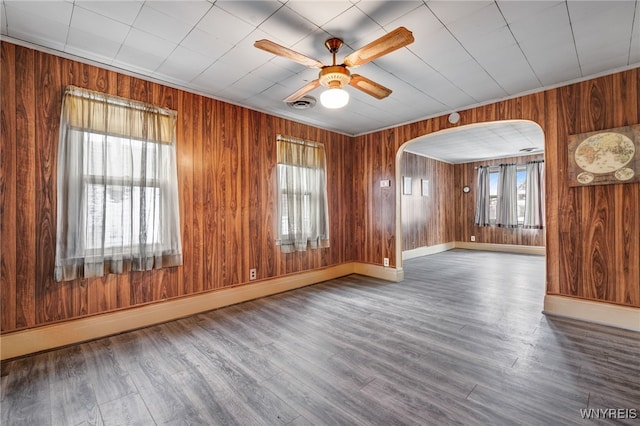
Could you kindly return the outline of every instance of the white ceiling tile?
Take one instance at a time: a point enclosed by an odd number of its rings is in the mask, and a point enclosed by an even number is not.
[[[292,93],[290,90],[278,84],[274,84],[259,94],[254,96],[248,100],[252,105],[262,110],[270,111],[274,111],[274,109],[282,107],[281,103],[288,107],[282,100]],[[287,112],[289,110],[282,108]]]
[[[151,1],[147,0],[144,4],[164,14],[189,25],[191,27],[197,24],[200,20],[212,7],[212,3],[206,0],[171,1],[155,0]]]
[[[252,96],[256,93],[260,93],[265,90],[274,85],[274,82],[265,79],[253,73],[249,73],[237,81],[232,85],[232,89],[245,92],[246,94],[245,98]]]
[[[544,149],[544,134],[539,126],[529,121],[520,120],[490,123],[459,129],[454,132],[442,132],[424,136],[409,145],[406,150],[421,155],[442,160],[451,163],[461,163],[505,157],[505,145],[508,145],[509,156],[518,155],[529,155],[520,153],[519,149],[533,147],[538,148],[541,153]]]
[[[577,1],[573,0],[566,3],[572,23],[583,21],[600,22],[604,24],[611,24],[611,18],[625,19],[625,14],[633,13],[635,6],[635,1],[600,0],[598,1]]]
[[[563,45],[567,41],[567,37],[572,37],[571,28],[569,18],[565,4],[561,3],[551,7],[542,9],[537,13],[530,16],[525,16],[517,20],[510,23],[510,28],[517,40],[521,41],[528,41],[541,38],[545,40],[551,41],[561,36]]]
[[[217,0],[215,5],[248,23],[254,26],[258,26],[276,11],[284,5],[281,2],[273,0],[243,1],[230,0]]]
[[[287,47],[295,44],[316,30],[317,26],[308,20],[304,18],[288,7],[281,8],[272,15],[259,26],[260,29],[271,36],[270,38],[274,41]]]
[[[507,26],[504,26],[495,30],[476,37],[472,37],[463,41],[463,43],[467,51],[474,57],[490,55],[510,46],[513,46],[516,42],[511,32]]]
[[[178,46],[154,73],[154,77],[168,76],[173,78],[174,80],[191,81],[209,67],[213,62],[211,58],[180,46]]]
[[[501,98],[507,95],[475,60],[470,60],[455,67],[444,70],[445,74],[454,84],[476,100]]]
[[[628,56],[627,51],[620,55],[615,55],[609,50],[605,48],[599,54],[595,53],[587,60],[581,60],[580,64],[583,75],[588,75],[599,74],[609,70],[615,69],[616,67],[620,67],[620,64],[627,60]]]
[[[519,44],[533,70],[543,84],[553,84],[552,81],[559,76],[554,73],[554,70],[558,70],[562,75],[566,75],[571,70],[572,79],[581,77],[578,60],[573,43],[559,43],[555,46],[540,44],[540,39],[530,39]]]
[[[185,23],[173,17],[167,15],[149,6],[146,2],[137,17],[133,25],[135,28],[154,35],[158,37],[171,42],[177,44],[187,35],[192,28],[190,24]]]
[[[535,70],[536,74],[543,85],[552,86],[557,82],[570,81],[583,77],[580,70],[577,66],[565,65],[563,67],[556,65],[553,67],[549,67]]]
[[[130,30],[130,26],[82,8],[76,7],[74,11],[70,27],[86,34],[93,34],[95,38],[110,40],[119,44],[123,42]]]
[[[543,10],[549,8],[560,5],[564,6],[565,2],[563,1],[554,1],[548,0],[544,1],[534,0],[522,0],[518,1],[510,0],[498,0],[497,4],[508,24],[525,19],[531,19],[537,15]]]
[[[325,45],[326,40],[333,37],[322,29],[319,28],[292,46],[291,49],[312,58],[316,59],[325,64],[328,65],[332,64],[332,56]],[[339,51],[337,57],[337,61],[340,62],[343,56],[347,54],[351,50],[344,44]]]
[[[94,60],[105,64],[109,64],[120,50],[121,43],[104,37],[100,35],[75,28],[70,28],[69,30],[65,52]]]
[[[178,45],[171,43],[156,36],[133,28],[128,35],[115,60],[120,63],[126,64],[129,60],[134,67],[143,69],[153,71],[166,59]]]
[[[587,62],[593,62],[598,60],[604,56],[607,57],[618,56],[616,57],[628,56],[629,52],[629,43],[620,43],[619,39],[624,39],[631,40],[630,33],[628,36],[616,39],[596,38],[589,37],[588,39],[576,39],[576,47],[580,63]]]
[[[289,70],[278,65],[272,61],[270,61],[265,63],[255,70],[256,72],[264,78],[272,82],[277,83],[289,78],[295,74]]]
[[[411,11],[411,13],[403,16],[387,25],[387,29],[391,30],[399,26],[404,26],[413,33],[415,39],[414,43],[431,43],[430,36],[443,28],[442,24],[428,8],[425,4]]]
[[[475,58],[482,66],[502,88],[506,90],[507,94],[513,95],[541,87],[541,84],[523,54],[518,45],[513,44]]]
[[[254,27],[224,10],[214,5],[198,24],[197,28],[210,34],[226,44],[236,45],[253,31]]]
[[[157,56],[149,52],[143,50],[143,51],[125,45],[121,47],[117,55],[112,62],[112,65],[144,75],[148,75],[151,76],[156,69],[163,63],[166,58]]]
[[[506,26],[506,22],[495,3],[493,2],[485,6],[470,13],[466,16],[456,20],[446,25],[456,38],[463,42],[477,38]]]
[[[380,25],[367,16],[366,14],[356,7],[352,7],[329,22],[325,23],[321,28],[331,36],[343,39],[346,45],[351,47],[356,46],[360,47],[368,43],[371,39],[370,34],[380,30]]]
[[[302,72],[290,76],[280,81],[279,84],[287,89],[286,97],[290,95],[308,83],[318,78],[318,71],[305,68]],[[316,89],[318,91],[313,93],[320,93],[320,89]]]
[[[408,82],[413,85],[432,98],[447,106],[448,109],[458,107],[462,105],[469,105],[477,102],[470,95],[466,93],[459,87],[439,73],[435,72],[425,72],[422,79]]]
[[[577,5],[570,3],[569,8],[572,23],[572,27],[576,46],[581,63],[585,61],[592,61],[591,56],[599,57],[604,53],[610,56],[617,56],[628,55],[629,49],[629,43],[620,41],[631,40],[635,4],[631,2],[608,2],[605,8],[601,4],[587,5]],[[608,28],[606,32],[597,33],[592,30],[597,26]],[[589,52],[599,52],[593,55]],[[583,12],[593,13],[587,15]],[[603,52],[606,49],[608,53]]]
[[[250,72],[259,67],[270,59],[264,56],[261,51],[253,46],[254,41],[254,37],[250,36],[245,39],[236,45],[234,49],[224,54],[220,59],[223,62],[232,65],[238,74],[242,74]]]
[[[177,44],[171,43],[159,37],[134,28],[129,33],[124,44],[127,47],[142,51],[148,52],[148,53],[165,59],[177,46]]]
[[[469,54],[451,34],[446,28],[442,27],[430,35],[428,43],[416,42],[406,47],[420,57],[435,69],[443,68],[451,64],[458,64],[466,61],[470,59]]]
[[[7,35],[7,20],[5,7],[4,0],[0,5],[0,33],[4,35]]]
[[[403,82],[394,85],[393,91],[391,99],[401,103],[400,110],[396,111],[402,115],[405,114],[404,110],[408,108],[413,109],[420,109],[422,115],[427,115],[426,113],[433,111],[441,111],[447,106],[436,99],[432,98],[428,92],[426,93],[417,90],[412,86]]]
[[[14,8],[12,3],[6,3],[7,34],[12,37],[39,45],[58,50],[63,51],[66,41],[69,29],[68,24],[61,23],[60,21],[48,19],[38,14],[32,14],[27,12],[22,8]]]
[[[417,8],[425,4],[421,1],[378,1],[362,0],[356,4],[356,7],[363,11],[369,17],[380,25],[384,26],[411,12]]]
[[[462,19],[492,3],[491,1],[465,1],[435,0],[433,1],[428,1],[427,6],[438,18],[445,26],[460,19]]]
[[[65,2],[43,1],[4,1],[8,15],[8,25],[11,26],[11,15],[12,11],[17,10],[21,11],[22,13],[31,15],[35,17],[43,18],[63,24],[68,26],[70,22],[74,4]]]
[[[90,10],[103,16],[110,18],[127,25],[132,25],[136,18],[144,2],[142,1],[92,1],[80,1],[76,0],[74,4],[77,6],[76,10],[79,8]]]
[[[295,74],[299,73],[305,70],[311,70],[305,66],[286,58],[280,56],[276,56],[272,55],[272,59],[268,59],[268,56],[264,56],[268,61],[273,63],[278,66],[283,68]],[[318,70],[316,69],[312,72],[317,76]],[[266,52],[265,55],[268,55]]]
[[[232,48],[233,45],[221,40],[215,36],[198,28],[194,28],[182,41],[180,45],[195,52],[198,52],[213,59],[217,59]]]
[[[183,2],[175,0],[159,2],[79,1],[1,2],[0,27],[4,37],[40,47],[55,49],[98,62],[108,62],[111,54],[118,52],[110,64],[127,72],[249,107],[253,107],[321,127],[356,134],[420,118],[442,114],[524,91],[536,90],[540,85],[552,86],[640,63],[640,2],[498,0],[494,1],[422,1],[394,2],[343,0],[331,2],[292,0],[237,1],[229,0]],[[323,44],[330,36],[343,37],[345,44],[337,55],[339,59],[399,26],[404,26],[414,33],[415,43],[353,70],[392,89],[391,97],[377,100],[353,88],[348,88],[353,100],[342,111],[331,111],[320,107],[302,112],[293,110],[280,100],[319,76],[318,71],[253,47],[255,40],[266,38],[329,64],[332,59]],[[128,26],[133,26],[118,49]],[[316,96],[322,92],[320,88],[310,94]]]
[[[334,0],[332,1],[292,1],[287,3],[287,6],[301,15],[309,17],[310,21],[319,27],[330,21],[350,8],[355,7],[349,0]]]
[[[628,64],[640,64],[640,5],[638,5],[636,9],[635,16],[635,20],[633,26],[633,30],[632,39],[630,45],[629,59]]]
[[[227,87],[240,78],[240,75],[236,74],[228,64],[221,62],[216,62],[199,75],[192,81],[193,87],[200,90],[205,93],[215,93],[225,89]]]

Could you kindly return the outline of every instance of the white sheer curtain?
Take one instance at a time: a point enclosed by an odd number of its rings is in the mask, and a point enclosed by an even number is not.
[[[57,171],[57,232],[55,270],[55,280],[63,281],[86,277],[102,276],[107,273],[120,273],[132,270],[145,270],[182,264],[175,138],[176,113],[149,105],[70,86],[64,94],[61,116]]]
[[[545,206],[544,201],[544,161],[533,161],[526,164],[526,193],[525,204],[524,227],[527,228],[540,229],[544,227]]]
[[[282,252],[304,251],[308,248],[329,247],[329,225],[326,180],[326,158],[324,146],[321,144],[278,135],[277,141],[277,155],[278,159],[277,174],[279,200],[278,205],[278,235],[276,241]]]
[[[513,164],[501,164],[498,180],[497,203],[496,225],[502,227],[518,227],[517,204],[517,165]]]
[[[478,169],[477,179],[476,200],[475,225],[482,226],[490,226],[490,192],[489,171],[489,167],[485,166],[480,166]]]

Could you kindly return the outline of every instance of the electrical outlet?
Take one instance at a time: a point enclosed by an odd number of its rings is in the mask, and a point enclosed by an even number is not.
[[[255,280],[256,278],[257,271],[254,267],[253,269],[250,269],[249,275],[249,279],[251,280]]]
[[[390,180],[381,180],[380,183],[380,187],[390,187]]]
[[[476,238],[473,234],[470,238],[471,242],[475,242],[476,240]]]
[[[385,267],[389,267],[389,258],[384,257],[386,258],[383,259],[383,263]]]

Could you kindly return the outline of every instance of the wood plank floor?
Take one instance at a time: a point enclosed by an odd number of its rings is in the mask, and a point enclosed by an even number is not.
[[[1,419],[3,425],[75,425],[79,424],[136,425],[201,424],[212,425],[543,425],[640,424],[640,334],[545,316],[541,312],[544,293],[544,258],[538,256],[457,250],[405,261],[405,282],[391,283],[355,275],[141,330],[3,363],[1,379]],[[620,409],[615,416],[639,418],[582,420],[580,409]]]

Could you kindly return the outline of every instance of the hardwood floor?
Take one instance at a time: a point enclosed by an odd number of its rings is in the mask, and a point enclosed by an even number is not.
[[[355,275],[141,330],[7,362],[2,364],[2,425],[71,425],[80,424],[135,425],[195,424],[218,425],[385,425],[408,424],[431,425],[505,425],[640,424],[640,334],[632,332],[545,316],[541,312],[544,293],[544,258],[538,256],[457,250],[405,261],[405,282],[391,283]],[[619,419],[582,420],[581,410],[588,409],[622,409],[606,413]]]

